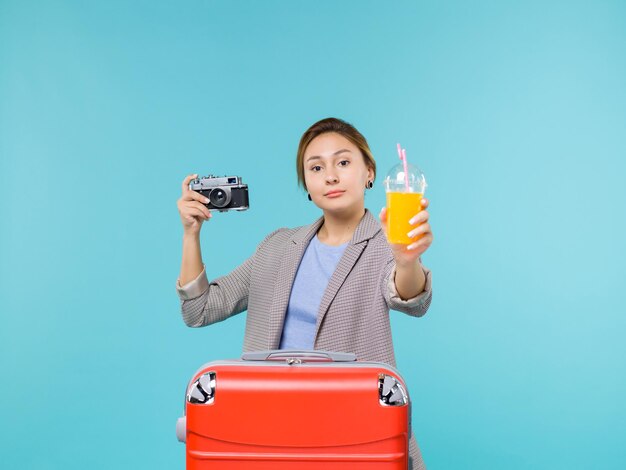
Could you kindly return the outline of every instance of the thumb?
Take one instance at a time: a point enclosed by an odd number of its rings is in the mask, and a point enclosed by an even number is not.
[[[387,223],[387,210],[384,206],[379,214],[379,218],[381,223],[381,227],[386,237],[387,235],[387,228],[388,230]]]
[[[384,224],[386,224],[387,220],[387,208],[385,207],[383,207],[380,212],[379,215],[380,221]]]

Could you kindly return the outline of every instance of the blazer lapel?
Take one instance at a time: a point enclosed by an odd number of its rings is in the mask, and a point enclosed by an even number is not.
[[[288,242],[284,255],[278,270],[269,317],[270,326],[268,342],[268,349],[277,349],[279,348],[285,316],[292,288],[299,265],[310,240],[317,232],[323,221],[323,217],[320,217],[317,221],[310,225],[304,226],[297,230]]]
[[[360,257],[368,242],[375,234],[381,230],[380,222],[372,216],[370,211],[366,209],[364,215],[356,229],[352,239],[343,254],[333,274],[323,295],[318,313],[316,325],[315,338],[316,339],[325,316],[338,291]]]
[[[351,244],[347,246],[335,270],[330,279],[327,287],[323,295],[317,317],[315,336],[317,338],[321,324],[332,301],[335,297],[339,289],[344,282],[347,276],[353,268],[359,258],[367,243],[363,242],[358,244]]]

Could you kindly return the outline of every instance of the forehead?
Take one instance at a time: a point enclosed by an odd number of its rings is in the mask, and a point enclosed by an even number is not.
[[[337,151],[343,149],[350,150],[353,154],[357,154],[359,151],[357,147],[349,140],[343,136],[333,132],[325,133],[318,136],[311,141],[307,147],[304,154],[305,158],[312,156],[330,157]]]

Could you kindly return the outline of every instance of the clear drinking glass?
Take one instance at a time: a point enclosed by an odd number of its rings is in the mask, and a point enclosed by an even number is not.
[[[406,164],[406,176],[404,163],[399,163],[389,171],[383,183],[386,191],[387,223],[387,236],[389,243],[409,245],[418,238],[409,238],[408,234],[414,227],[409,222],[418,212],[422,210],[421,203],[427,184],[423,173],[417,166]]]

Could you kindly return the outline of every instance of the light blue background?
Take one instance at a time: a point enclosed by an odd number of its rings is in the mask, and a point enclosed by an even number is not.
[[[296,186],[295,153],[301,133],[316,120],[335,115],[355,124],[368,139],[379,164],[378,181],[365,202],[376,214],[384,202],[382,176],[396,162],[395,143],[400,141],[427,176],[435,241],[423,260],[434,272],[434,302],[422,320],[392,312],[397,357],[414,398],[414,428],[429,468],[626,468],[626,321],[624,313],[624,183],[626,148],[626,4],[621,1],[452,1],[436,2],[322,1],[62,2],[0,1],[0,454],[3,468],[38,469],[184,468],[184,448],[173,435],[188,378],[203,362],[240,355],[245,315],[205,329],[188,329],[181,320],[174,285],[180,265],[182,228],[175,205],[186,173],[238,174],[250,185],[251,211],[219,214],[203,228],[202,247],[210,278],[226,273],[248,257],[266,234],[277,227],[308,224],[321,214]]]

